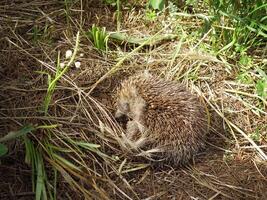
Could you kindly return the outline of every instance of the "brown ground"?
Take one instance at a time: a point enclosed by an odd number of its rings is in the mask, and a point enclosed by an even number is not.
[[[106,27],[110,31],[116,30],[114,14],[115,8],[105,6],[97,1],[88,1],[83,4],[83,17],[84,21],[80,23],[79,2],[70,8],[70,20],[68,25],[64,13],[64,5],[58,1],[23,1],[5,1],[0,7],[1,28],[0,33],[0,137],[11,131],[18,130],[23,124],[36,124],[57,123],[62,124],[61,130],[71,133],[75,131],[92,133],[91,126],[83,112],[75,107],[79,98],[71,89],[73,82],[87,93],[94,83],[116,64],[115,58],[119,55],[113,53],[103,56],[97,52],[86,38],[82,38],[79,53],[84,53],[83,57],[79,58],[82,64],[80,70],[72,68],[67,72],[66,79],[59,82],[59,87],[53,96],[49,117],[45,117],[38,111],[46,93],[47,85],[47,78],[43,75],[35,72],[43,70],[52,73],[41,61],[50,65],[54,66],[58,50],[64,55],[67,49],[72,49],[75,42],[75,35],[81,23],[84,30],[89,29],[93,23]],[[260,161],[256,152],[251,148],[244,149],[238,147],[229,130],[220,129],[209,136],[207,148],[191,162],[189,166],[174,169],[169,166],[159,168],[151,166],[144,169],[122,174],[131,186],[132,192],[125,182],[112,172],[107,176],[132,199],[267,199],[267,164]],[[113,99],[115,89],[122,79],[137,71],[148,68],[155,73],[160,74],[166,70],[170,53],[176,47],[165,43],[158,47],[152,48],[146,48],[123,63],[121,70],[106,79],[96,87],[90,95],[99,101],[112,113],[114,108]],[[0,158],[0,199],[34,199],[34,194],[32,190],[31,167],[25,164],[25,154],[22,138],[8,143],[9,153],[4,157]],[[223,97],[223,90],[229,86],[224,82],[233,80],[234,70],[231,75],[226,76],[221,65],[209,60],[199,67],[203,68],[198,76],[212,76],[206,82],[199,80],[195,84],[201,87],[204,94],[208,94],[209,89],[213,91],[213,97],[210,96],[212,102],[220,102],[229,109],[240,110],[245,106],[238,101]],[[261,133],[266,134],[266,115],[256,117],[249,111],[241,113],[228,114],[230,119],[247,133],[253,132],[256,127],[262,127]],[[127,10],[123,12],[122,28],[127,30],[134,35],[143,34],[141,35],[152,34],[148,27],[157,28],[157,24],[146,24],[139,22],[140,18],[131,19],[139,10],[135,14]],[[87,198],[80,193],[73,191],[61,176],[58,182],[58,199],[82,199]],[[100,180],[98,186],[104,189],[109,199],[127,199],[112,186],[106,186],[107,182]],[[40,37],[37,42],[33,42],[32,29],[34,25],[41,29],[48,24],[47,33]],[[111,149],[117,145],[112,143],[105,151],[111,155],[118,155],[123,160],[123,155],[122,151]],[[174,62],[186,67],[193,63],[193,60],[189,60],[178,57]],[[240,146],[251,146],[241,135],[235,134]],[[134,166],[148,162],[141,160],[132,160],[129,156],[127,162]],[[89,186],[84,186],[92,192],[95,199],[101,199],[97,192]],[[130,52],[132,47],[121,45],[122,52],[126,51]],[[76,111],[80,118],[74,119],[70,124],[70,119]],[[45,136],[39,131],[36,137],[41,141]],[[153,62],[147,62],[147,51],[153,58]],[[263,138],[258,145],[266,145],[266,139]],[[92,142],[101,140],[97,137],[92,136]],[[87,164],[95,165],[93,161],[88,160]],[[52,166],[47,161],[47,170]],[[106,170],[95,169],[101,173]],[[186,44],[184,49],[191,45]],[[77,182],[86,185],[83,181]],[[209,88],[204,84],[208,82]],[[119,166],[119,162],[113,166]],[[106,171],[112,171],[107,167]],[[71,82],[65,81],[69,78]],[[100,164],[95,166],[106,166]],[[74,137],[79,138],[79,134]],[[97,156],[96,160],[101,160]]]

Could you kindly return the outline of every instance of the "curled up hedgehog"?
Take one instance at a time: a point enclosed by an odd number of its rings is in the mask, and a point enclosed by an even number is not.
[[[208,132],[208,122],[205,108],[196,96],[190,93],[185,86],[176,82],[162,79],[152,75],[147,72],[144,72],[131,77],[122,82],[121,86],[118,91],[117,98],[117,109],[115,115],[117,119],[127,115],[128,121],[126,127],[126,137],[136,149],[142,149],[143,152],[153,152],[150,157],[156,160],[165,161],[174,165],[186,164],[204,145],[205,138]]]

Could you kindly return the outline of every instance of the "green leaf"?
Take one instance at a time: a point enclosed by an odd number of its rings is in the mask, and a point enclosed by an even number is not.
[[[66,168],[68,168],[68,167],[72,169],[74,169],[78,171],[81,171],[81,169],[77,166],[72,163],[66,159],[56,154],[53,154],[53,156],[57,161],[59,163]]]
[[[150,6],[155,10],[161,10],[159,11],[163,10],[164,6],[165,0],[150,0],[149,3]]]
[[[0,142],[3,142],[15,139],[24,135],[25,135],[30,132],[36,129],[35,128],[35,127],[31,125],[27,125],[23,127],[20,130],[16,131],[12,131],[8,133],[8,134],[1,138],[0,137]]]
[[[154,21],[155,20],[157,16],[155,10],[150,10],[149,8],[146,12],[146,16],[147,20],[152,21]]]
[[[47,197],[45,183],[45,173],[43,160],[42,156],[39,151],[37,154],[37,158],[36,162],[37,167],[36,171],[37,171],[36,190],[36,195],[35,199],[38,200],[42,200],[40,199],[47,200]]]
[[[0,143],[0,157],[1,157],[7,154],[8,150],[7,146],[3,144]]]
[[[92,152],[96,153],[100,156],[104,158],[108,158],[113,160],[115,159],[106,154],[103,153],[98,149],[102,146],[98,144],[89,143],[80,141],[75,141],[69,140],[73,143],[79,146]]]
[[[56,124],[51,124],[53,125],[42,125],[35,128],[37,129],[51,129],[56,128],[60,125]]]
[[[267,81],[265,80],[258,80],[256,84],[256,90],[258,95],[264,99],[267,97],[267,91],[266,93],[267,89]]]
[[[154,36],[152,40],[151,37],[146,37],[140,38],[129,36],[129,35],[125,33],[113,32],[115,33],[110,33],[109,37],[112,39],[118,40],[124,42],[130,43],[132,44],[143,45],[143,43],[146,43],[146,45],[155,45],[163,41],[168,40],[172,40],[177,38],[179,36],[175,34],[166,34]]]
[[[98,144],[96,144],[84,142],[76,142],[76,144],[86,149],[89,149],[90,150],[94,148],[94,149],[102,147]]]

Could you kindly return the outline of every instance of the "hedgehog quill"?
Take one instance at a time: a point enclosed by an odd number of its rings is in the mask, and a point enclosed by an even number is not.
[[[154,149],[158,150],[152,154],[152,158],[166,162],[175,165],[185,164],[204,147],[205,139],[209,129],[206,111],[204,106],[200,101],[197,96],[193,95],[185,86],[174,81],[165,80],[145,72],[133,76],[122,82],[121,86],[118,90],[117,97],[117,108],[115,116],[117,118],[127,116],[129,120],[126,126],[126,137],[135,144],[137,148],[147,151]]]

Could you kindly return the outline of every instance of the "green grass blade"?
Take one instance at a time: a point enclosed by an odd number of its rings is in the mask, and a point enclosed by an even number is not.
[[[89,149],[96,149],[102,147],[100,145],[91,143],[83,142],[75,142],[76,144],[84,148]]]
[[[60,125],[56,124],[51,124],[53,125],[41,125],[36,127],[36,129],[53,129],[58,127]]]
[[[31,165],[32,173],[31,172],[32,184],[32,191],[35,191],[35,178],[36,168],[37,158],[37,154],[33,145],[32,141],[26,136],[24,137],[25,149],[26,149],[25,162],[29,165]]]
[[[75,165],[66,159],[62,157],[57,154],[53,154],[53,156],[56,160],[57,159],[58,162],[62,164],[62,166],[68,167],[72,169],[74,169],[78,171],[81,171],[80,168]]]
[[[53,167],[54,171],[54,184],[53,182],[54,187],[53,185],[54,191],[54,198],[53,196],[54,200],[56,200],[57,188],[57,181],[58,171],[54,168]]]
[[[45,178],[44,165],[42,157],[40,153],[41,152],[37,152],[37,172],[36,189],[36,200],[42,200],[40,199],[47,200],[47,197],[45,183]]]
[[[30,125],[27,125],[23,126],[20,130],[16,131],[12,131],[8,133],[8,134],[1,138],[0,137],[0,142],[4,142],[15,139],[22,136],[27,134],[36,129],[34,126]]]

